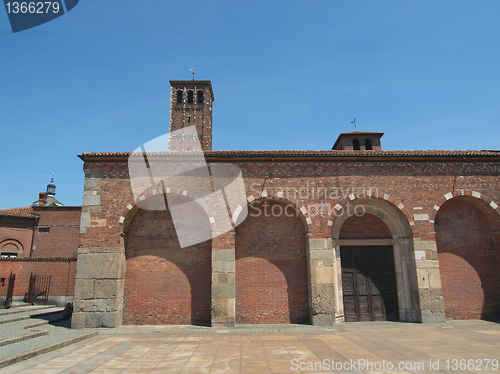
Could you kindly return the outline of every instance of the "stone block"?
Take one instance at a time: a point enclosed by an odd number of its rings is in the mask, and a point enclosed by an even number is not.
[[[334,254],[332,250],[311,250],[310,249],[309,254],[311,260],[320,259],[331,259],[333,262],[333,256]]]
[[[94,227],[105,227],[107,224],[107,219],[94,219],[92,220],[91,221],[91,226]]]
[[[88,254],[78,254],[76,279],[123,279],[125,274],[125,258],[124,254],[104,253],[92,253]]]
[[[97,184],[98,180],[96,179],[85,178],[84,183],[84,188],[93,188],[97,187]]]
[[[123,299],[122,298],[118,299],[101,299],[79,300],[74,300],[74,306],[75,310],[82,312],[114,312],[123,309]]]
[[[333,315],[335,301],[334,296],[334,289],[333,284],[311,284],[312,301],[311,306],[313,315],[322,314]]]
[[[235,273],[235,261],[229,261],[224,264],[225,272],[230,273]]]
[[[414,240],[414,250],[417,251],[422,250],[426,250],[437,251],[437,246],[435,241],[428,241]]]
[[[317,239],[310,239],[308,240],[309,246],[309,250],[328,250],[332,248],[331,243],[331,239],[329,238],[321,238]]]
[[[416,260],[416,268],[419,269],[423,269],[438,268],[439,266],[439,265],[438,261],[434,260],[429,260],[423,259],[425,260]]]
[[[96,206],[100,205],[100,196],[98,195],[94,195],[86,196],[84,195],[82,199],[82,206]]]
[[[446,319],[444,313],[433,313],[429,310],[422,310],[422,323],[441,323],[446,322]]]
[[[421,300],[420,302],[420,306],[422,310],[429,310],[434,313],[440,311],[439,306],[439,300]]]
[[[439,268],[430,268],[432,269],[428,269],[429,277],[429,287],[432,288],[441,288],[441,284],[440,273]]]
[[[313,315],[312,318],[312,325],[315,326],[333,326],[334,324],[334,315],[320,314],[318,315]]]
[[[96,280],[94,286],[94,293],[93,297],[97,299],[109,299],[122,298],[124,290],[124,280],[114,279],[107,279],[105,280]]]
[[[221,261],[225,262],[234,261],[235,259],[235,250],[233,249],[214,249],[212,252],[212,261]]]
[[[88,227],[91,227],[91,216],[90,212],[83,212],[81,213],[80,226],[80,232],[81,234],[85,234]]]
[[[321,284],[334,283],[334,271],[333,267],[316,267],[316,283]]]
[[[124,253],[125,251],[124,247],[90,247],[90,253]]]
[[[429,282],[429,278],[427,269],[417,269],[418,287],[420,289],[426,289],[430,288]]]
[[[90,313],[84,313],[85,315],[84,328],[99,328],[103,327],[108,328],[113,328],[121,326],[122,316],[122,312],[108,312],[104,313],[96,312],[92,312]]]
[[[75,291],[74,296],[76,300],[82,300],[89,299],[93,298],[94,280],[90,279],[78,279],[75,283]]]
[[[221,320],[230,321],[234,323],[235,313],[235,298],[230,298],[224,299],[212,299],[212,321],[216,320],[221,321]]]
[[[213,273],[212,276],[212,285],[227,285],[228,283],[228,274],[226,273]]]
[[[212,299],[221,299],[234,298],[235,296],[235,289],[234,285],[212,285]]]
[[[431,299],[438,300],[442,300],[442,289],[440,288],[436,288],[434,289],[420,289],[418,290],[420,297],[420,301],[428,299],[431,300]]]
[[[85,314],[87,313],[77,312],[73,312],[71,319],[71,328],[74,329],[82,329],[86,327],[85,324]]]

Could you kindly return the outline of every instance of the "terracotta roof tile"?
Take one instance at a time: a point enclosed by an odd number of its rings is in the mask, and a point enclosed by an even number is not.
[[[354,157],[389,157],[393,156],[434,157],[462,157],[467,156],[492,157],[500,157],[500,151],[488,150],[382,150],[378,151],[374,150],[368,151],[338,150],[315,151],[313,150],[226,150],[222,151],[205,151],[204,155],[208,157],[281,157],[343,157],[347,158]],[[116,157],[120,158],[129,156],[132,152],[88,152],[78,156],[83,159],[97,157]],[[184,155],[188,156],[190,152],[150,152],[149,155],[163,156],[168,154],[175,155]]]
[[[37,216],[33,213],[33,209],[30,205],[30,207],[25,207],[15,208],[0,210],[0,215],[7,216],[18,217],[33,218]]]

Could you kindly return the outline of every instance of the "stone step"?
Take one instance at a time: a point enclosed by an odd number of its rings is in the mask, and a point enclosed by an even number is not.
[[[24,311],[14,314],[8,314],[0,315],[0,324],[2,324],[14,322],[32,318],[39,318],[40,316],[61,313],[63,309],[60,307],[50,306],[49,308],[24,310]]]
[[[24,305],[20,306],[13,307],[9,309],[0,309],[0,316],[4,315],[8,315],[27,312],[30,311],[36,311],[40,310],[49,309],[55,307],[54,305],[38,305],[22,304]]]
[[[0,347],[10,344],[12,344],[23,341],[35,338],[46,335],[50,334],[49,333],[49,332],[44,330],[42,331],[38,331],[32,332],[19,336],[13,338],[5,339],[1,339],[0,342]]]

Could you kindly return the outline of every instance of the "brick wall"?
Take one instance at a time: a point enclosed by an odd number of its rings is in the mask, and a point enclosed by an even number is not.
[[[236,323],[244,324],[267,323],[299,323],[308,321],[308,291],[305,228],[304,224],[298,216],[289,217],[285,216],[285,205],[277,202],[265,200],[253,202],[246,220],[236,228],[236,261],[235,265],[236,283]],[[294,210],[288,209],[288,214],[293,214]],[[254,218],[250,215],[260,215]]]
[[[7,276],[12,272],[16,277],[14,292],[14,296],[26,296],[29,286],[29,281],[31,273],[38,275],[51,275],[51,280],[50,285],[49,296],[73,296],[75,284],[76,264],[76,260],[38,259],[20,260],[22,259],[0,259],[0,273],[2,277]]]
[[[125,283],[123,324],[209,324],[211,312],[211,241],[206,241],[197,245],[184,248],[180,248],[171,215],[169,211],[161,211],[139,210],[128,228],[125,244],[127,261]],[[206,216],[202,210],[199,215],[207,220]]]
[[[207,152],[207,162],[224,162],[238,166],[242,170],[247,197],[258,198],[262,195],[287,198],[300,208],[307,208],[313,204],[328,204],[332,210],[338,206],[345,207],[371,189],[370,196],[392,206],[397,213],[393,221],[409,230],[404,236],[410,244],[405,260],[418,271],[422,269],[433,276],[426,280],[411,277],[409,285],[425,313],[442,313],[441,284],[435,247],[434,217],[441,204],[454,196],[465,195],[484,200],[498,211],[494,202],[500,202],[500,191],[498,180],[500,165],[496,158],[486,159],[434,157],[374,157],[362,156],[356,161],[350,155],[318,158],[308,156],[307,160],[284,156],[274,158],[246,155],[241,152],[236,156],[222,156],[215,152]],[[85,225],[82,219],[81,248],[101,249],[104,253],[111,247],[115,252],[125,247],[124,240],[120,235],[129,220],[131,206],[135,205],[128,178],[127,154],[83,156],[86,175],[82,216],[86,218]],[[325,214],[305,215],[308,239],[326,239],[339,234],[332,231],[332,221],[335,228],[335,214]],[[241,273],[253,266],[263,268],[273,263],[260,256],[240,256],[237,260],[241,265],[248,261],[256,261],[241,269],[238,264],[236,271],[246,278],[252,275]],[[361,221],[350,226],[352,234],[343,233],[342,236],[363,235],[370,223]],[[236,229],[235,241],[239,240],[243,228],[253,222],[251,217]],[[225,294],[220,296],[221,304],[228,308],[230,297]],[[262,228],[262,237],[250,238],[264,241],[272,234]],[[127,278],[133,266],[130,257],[127,263]],[[384,237],[388,234],[379,227],[376,234]],[[276,228],[287,227],[283,221],[275,224]],[[495,234],[493,239],[500,244],[500,234]],[[195,197],[196,193],[189,189],[188,196]],[[250,230],[249,238],[260,230]],[[129,304],[125,303],[125,314]],[[416,314],[418,308],[412,306]],[[409,300],[415,296],[408,295]]]
[[[500,285],[498,247],[496,250],[491,232],[498,230],[498,215],[487,204],[480,200],[467,197],[456,197],[443,204],[436,217],[436,237],[446,316],[453,319],[491,318],[500,316]]]
[[[366,213],[365,215],[359,216],[354,215],[346,220],[342,226],[339,235],[339,239],[383,239],[392,238],[390,230],[381,219],[371,214]]]
[[[76,257],[78,248],[81,207],[33,207],[34,214],[39,214],[40,218],[35,236],[33,257]]]
[[[2,217],[0,224],[0,249],[5,246],[6,250],[18,248],[18,250],[22,250],[22,253],[18,253],[17,257],[29,257],[33,235],[33,228],[36,223],[35,219],[25,218],[18,218]]]

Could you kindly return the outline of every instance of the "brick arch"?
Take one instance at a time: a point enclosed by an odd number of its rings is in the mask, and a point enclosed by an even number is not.
[[[434,225],[445,310],[447,317],[454,319],[469,319],[473,318],[494,319],[500,317],[500,278],[498,274],[500,267],[500,220],[498,207],[492,200],[477,192],[460,190],[446,195],[445,200],[436,211],[434,219]]]
[[[119,219],[119,224],[122,228],[122,234],[125,232],[128,226],[141,207],[139,206],[143,205],[143,206],[147,204],[149,200],[157,196],[164,195],[164,201],[166,201],[166,194],[172,194],[182,196],[190,199],[197,202],[204,211],[208,214],[207,210],[207,206],[201,203],[197,196],[193,194],[188,190],[184,189],[172,189],[169,187],[165,187],[165,191],[158,189],[149,189],[145,191],[138,197],[136,201],[130,202],[126,207],[122,209]],[[165,203],[159,203],[158,208],[165,208]],[[164,209],[157,209],[162,210]]]
[[[17,251],[20,255],[24,250],[22,243],[15,239],[5,239],[7,240],[3,240],[0,244],[0,250],[5,251],[10,251],[14,252]]]
[[[419,301],[417,297],[418,293],[418,284],[413,239],[413,229],[414,223],[408,211],[402,202],[387,194],[381,194],[376,192],[369,195],[364,193],[352,194],[338,203],[334,208],[334,219],[328,223],[331,227],[331,236],[340,272],[341,265],[340,256],[340,247],[344,245],[365,246],[389,245],[393,247],[398,299],[398,306],[399,320],[411,322],[421,321]],[[340,239],[340,231],[343,225],[352,215],[358,206],[363,206],[364,210],[358,212],[358,214],[365,212],[378,218],[386,225],[390,233],[390,238],[352,239]],[[339,282],[335,290],[339,303],[335,314],[343,316],[343,294],[341,282]],[[355,244],[351,244],[350,240],[355,240]]]
[[[430,221],[433,222],[441,206],[449,200],[455,197],[464,196],[469,196],[475,198],[480,199],[487,203],[491,207],[500,215],[500,209],[499,205],[486,195],[477,191],[465,189],[461,189],[459,190],[451,191],[441,197],[436,203],[433,208],[432,212],[430,216]]]
[[[3,249],[7,247],[7,246],[11,246],[15,247],[15,250],[23,250],[23,245],[18,240],[14,239],[5,239],[7,240],[3,240],[0,244],[0,249]],[[12,249],[14,249],[13,247]]]
[[[174,224],[169,209],[161,210],[146,210],[136,206],[129,210],[130,215],[124,225],[124,243],[126,263],[124,294],[123,324],[199,324],[206,325],[210,323],[211,307],[211,239],[182,249],[177,238],[176,225],[184,223],[178,221]],[[210,223],[202,207],[198,204],[199,212],[195,214],[200,224],[195,226],[205,230],[210,228]],[[154,203],[153,200],[164,201],[164,195],[160,194],[140,201]],[[187,202],[192,200],[181,193],[176,195]],[[191,224],[191,216],[186,218],[186,224]]]
[[[283,191],[279,191],[276,189],[265,188],[260,194],[251,194],[247,195],[247,202],[251,203],[256,200],[263,198],[272,199],[293,207],[303,222],[307,232],[309,232],[309,228],[312,224],[312,220],[309,216],[308,209],[304,206],[299,209],[297,201],[293,196],[289,196],[285,197]]]
[[[404,204],[398,199],[385,193],[380,193],[377,191],[373,194],[363,192],[355,194],[353,193],[338,202],[333,208],[333,221],[329,221],[328,225],[332,226],[332,238],[338,239],[338,234],[342,225],[349,217],[345,213],[352,202],[355,206],[360,205],[364,202],[370,209],[370,213],[382,219],[392,232],[393,236],[411,238],[413,234],[414,219]],[[402,221],[396,216],[404,217],[410,227],[404,227],[405,224],[394,226],[395,223]],[[388,221],[388,212],[392,214],[391,221]]]
[[[250,204],[256,204],[262,214],[258,216],[251,205],[246,220],[236,227],[235,246],[235,280],[236,302],[236,323],[301,323],[309,320],[309,305],[307,257],[307,226],[300,217],[301,212],[289,200],[276,198],[266,195],[257,199],[250,199]],[[269,204],[268,216],[264,213],[263,204]],[[295,212],[293,215],[289,209],[287,217],[284,209],[291,206]],[[275,205],[280,207],[278,214],[272,214]]]

